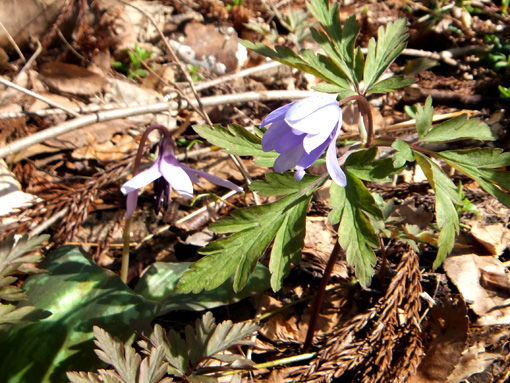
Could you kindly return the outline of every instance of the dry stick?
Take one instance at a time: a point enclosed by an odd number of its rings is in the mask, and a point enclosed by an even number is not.
[[[26,60],[21,50],[11,35],[4,26],[2,22],[0,20],[0,27],[3,29],[7,36],[7,38],[17,53],[23,61],[24,62],[26,62]]]
[[[165,102],[149,105],[145,105],[115,110],[99,112],[67,121],[52,128],[46,129],[6,145],[0,149],[0,159],[34,145],[55,137],[98,122],[104,122],[116,119],[146,114],[165,112],[171,109],[175,109],[187,107],[186,103],[179,105],[176,101],[170,103]],[[304,98],[316,93],[307,91],[266,91],[262,92],[249,92],[236,94],[216,96],[201,99],[204,106],[214,106],[219,105],[244,103],[253,101],[283,100]],[[196,105],[195,100],[191,103]]]
[[[7,80],[0,77],[0,83],[4,85],[12,88],[44,102],[51,106],[62,110],[74,117],[80,117],[79,114],[65,107],[58,104],[47,98],[27,89]]]
[[[195,87],[194,83],[189,72],[178,57],[161,30],[151,15],[144,10],[124,0],[118,0],[118,1],[135,9],[142,13],[153,25],[159,34],[172,58],[179,68],[181,72],[185,77],[194,96],[198,104],[198,108],[200,113],[207,123],[211,126],[213,125],[207,113]],[[251,178],[240,157],[229,152],[230,159],[231,158],[236,166],[240,171],[249,186],[252,182]],[[253,194],[256,205],[260,205],[260,200],[254,191]],[[181,95],[186,98],[184,94]]]

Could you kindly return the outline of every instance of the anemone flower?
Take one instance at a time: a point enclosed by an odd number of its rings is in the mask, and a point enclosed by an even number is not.
[[[130,218],[137,206],[138,190],[155,181],[154,185],[156,196],[156,213],[163,206],[168,206],[170,193],[172,188],[183,197],[191,198],[193,194],[193,183],[202,183],[197,177],[201,177],[217,185],[238,191],[243,191],[240,187],[231,182],[199,170],[193,169],[179,162],[175,156],[174,151],[174,143],[172,139],[166,137],[161,140],[159,147],[159,155],[155,163],[149,168],[139,173],[122,185],[121,190],[124,195],[127,195],[126,204],[126,218]]]
[[[340,131],[342,119],[342,111],[338,104],[335,95],[320,93],[289,104],[276,109],[263,119],[260,127],[270,125],[262,140],[262,147],[264,151],[276,150],[280,154],[273,165],[275,172],[283,172],[295,168],[295,179],[299,181],[303,178],[306,169],[312,165],[324,152],[327,147],[326,162],[328,171],[334,182],[341,186],[346,186],[346,177],[340,166],[336,152],[336,140]]]

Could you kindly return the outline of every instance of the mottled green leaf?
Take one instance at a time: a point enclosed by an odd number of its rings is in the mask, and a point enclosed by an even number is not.
[[[49,317],[36,323],[12,326],[8,331],[0,331],[0,374],[4,382],[54,382],[65,381],[65,372],[71,370],[87,370],[98,367],[98,360],[94,354],[92,326],[97,325],[126,340],[134,331],[147,328],[155,312],[154,306],[130,290],[117,275],[96,265],[88,255],[79,248],[67,246],[59,249],[44,259],[41,265],[48,272],[29,277],[24,286],[28,299],[23,305],[29,305],[53,313]]]
[[[437,125],[419,138],[425,142],[446,142],[467,139],[474,139],[484,141],[494,141],[496,137],[488,125],[477,119],[473,119],[467,120],[467,114],[462,114]]]

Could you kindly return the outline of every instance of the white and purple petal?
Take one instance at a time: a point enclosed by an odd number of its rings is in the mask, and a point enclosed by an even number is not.
[[[239,192],[243,190],[242,188],[235,184],[229,181],[217,176],[208,173],[200,170],[190,168],[183,164],[183,168],[188,174],[191,173],[196,176],[199,176],[216,185],[218,185],[229,189],[234,190]]]
[[[138,194],[138,190],[135,190],[128,193],[126,199],[126,219],[129,219],[133,214],[136,209],[137,205]]]
[[[277,144],[283,135],[290,131],[290,127],[287,125],[283,119],[273,122],[269,129],[265,133],[262,139],[262,149],[267,152],[268,151],[274,150]]]
[[[294,102],[280,107],[272,112],[264,118],[260,125],[261,128],[273,123],[278,120],[283,120],[287,111],[296,103]]]
[[[181,195],[187,198],[191,198],[193,194],[193,186],[190,178],[186,171],[182,168],[176,159],[169,160],[167,158],[160,162],[160,169],[161,173],[168,183]]]
[[[276,160],[273,167],[276,172],[281,173],[286,171],[296,166],[300,160],[300,159],[305,153],[304,149],[301,144],[286,152],[281,154]]]
[[[336,139],[338,136],[340,129],[337,129],[337,131],[334,136],[334,137],[330,142],[326,155],[326,164],[328,172],[333,181],[340,186],[345,187],[347,183],[346,177],[340,166],[336,150]]]
[[[322,93],[319,93],[315,95],[301,100],[288,105],[292,105],[291,106],[285,116],[286,121],[291,123],[295,123],[307,117],[313,113],[328,105],[334,105],[338,107],[337,101],[335,95]]]
[[[139,173],[122,185],[121,192],[126,195],[136,190],[138,190],[148,185],[157,179],[162,176],[158,166],[158,160],[149,168]]]

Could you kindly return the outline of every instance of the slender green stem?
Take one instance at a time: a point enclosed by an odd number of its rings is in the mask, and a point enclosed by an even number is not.
[[[127,218],[125,222],[123,234],[123,246],[121,264],[120,279],[125,283],[127,283],[128,272],[129,266],[130,241],[130,228],[131,218]]]

